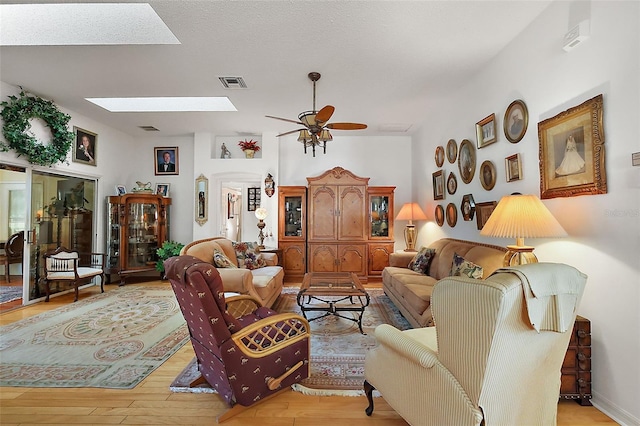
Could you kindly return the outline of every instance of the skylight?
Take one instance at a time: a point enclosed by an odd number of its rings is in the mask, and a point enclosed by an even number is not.
[[[238,111],[227,97],[132,97],[130,98],[85,98],[86,100],[95,104],[111,112],[192,112],[215,111]]]
[[[0,4],[0,46],[90,45],[153,44],[180,44],[180,42],[148,3],[59,3],[57,4]]]

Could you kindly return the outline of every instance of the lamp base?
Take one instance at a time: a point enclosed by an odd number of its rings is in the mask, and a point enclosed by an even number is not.
[[[407,246],[405,250],[403,251],[412,252],[416,252],[415,248],[416,238],[416,232],[415,225],[411,224],[407,224],[405,228],[404,234],[406,246]]]
[[[532,263],[538,263],[538,259],[533,253],[534,247],[528,246],[518,246],[510,245],[506,247],[508,250],[505,255],[503,262],[503,266],[514,266]]]

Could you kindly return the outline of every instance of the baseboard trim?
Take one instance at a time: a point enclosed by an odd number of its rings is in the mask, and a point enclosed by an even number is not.
[[[593,406],[611,418],[622,426],[640,426],[640,419],[634,416],[597,392],[593,391],[593,396],[591,400]]]

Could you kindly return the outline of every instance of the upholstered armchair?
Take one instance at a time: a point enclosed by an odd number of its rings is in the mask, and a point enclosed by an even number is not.
[[[586,281],[586,276],[570,266],[550,263],[536,263],[498,270],[486,280],[453,277],[442,279],[435,285],[431,300],[435,326],[404,331],[400,331],[388,325],[381,325],[374,331],[379,346],[368,352],[365,363],[365,391],[369,399],[368,416],[373,414],[372,390],[377,389],[391,406],[411,425],[547,425],[556,424],[562,362],[567,348],[577,309]]]
[[[184,255],[170,258],[164,262],[166,272],[188,326],[201,378],[191,385],[207,381],[232,409],[217,418],[219,423],[251,406],[272,396],[309,376],[310,331],[308,322],[300,316],[293,314],[280,314],[266,307],[260,306],[259,302],[247,295],[236,296],[225,299],[222,279],[216,267],[195,257]]]

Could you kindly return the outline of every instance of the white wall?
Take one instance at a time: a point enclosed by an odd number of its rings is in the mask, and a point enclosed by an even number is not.
[[[574,266],[589,276],[586,291],[578,312],[592,321],[592,387],[594,404],[624,424],[640,424],[640,372],[638,360],[640,356],[640,220],[640,167],[631,166],[631,153],[640,151],[640,138],[639,33],[640,2],[595,1],[575,3],[555,2],[471,80],[445,98],[435,100],[420,133],[414,140],[413,186],[422,203],[432,212],[436,204],[454,203],[459,207],[463,194],[472,193],[476,202],[496,200],[512,192],[540,194],[537,123],[551,117],[600,93],[604,95],[605,152],[608,194],[551,199],[543,201],[567,231],[570,238],[559,240],[528,240],[541,261],[560,262]],[[475,123],[491,113],[496,113],[499,130],[507,107],[514,99],[524,99],[529,111],[529,125],[523,141],[512,145],[500,130],[498,142],[477,150],[477,167],[486,159],[492,160],[498,169],[497,185],[490,191],[483,190],[477,177],[469,184],[462,183],[457,168],[445,161],[445,175],[453,170],[458,177],[458,191],[453,195],[446,194],[445,200],[434,201],[431,186],[431,176],[437,169],[433,160],[435,148],[453,138],[460,142],[464,137],[475,143]],[[462,221],[459,214],[458,225],[452,229],[446,224],[441,228],[431,222],[421,227],[418,239],[418,246],[445,236],[505,245],[514,241],[481,237],[475,223]],[[583,17],[591,18],[591,37],[569,53],[562,50],[562,36]],[[523,180],[507,183],[505,178],[504,157],[520,152],[523,160]]]

